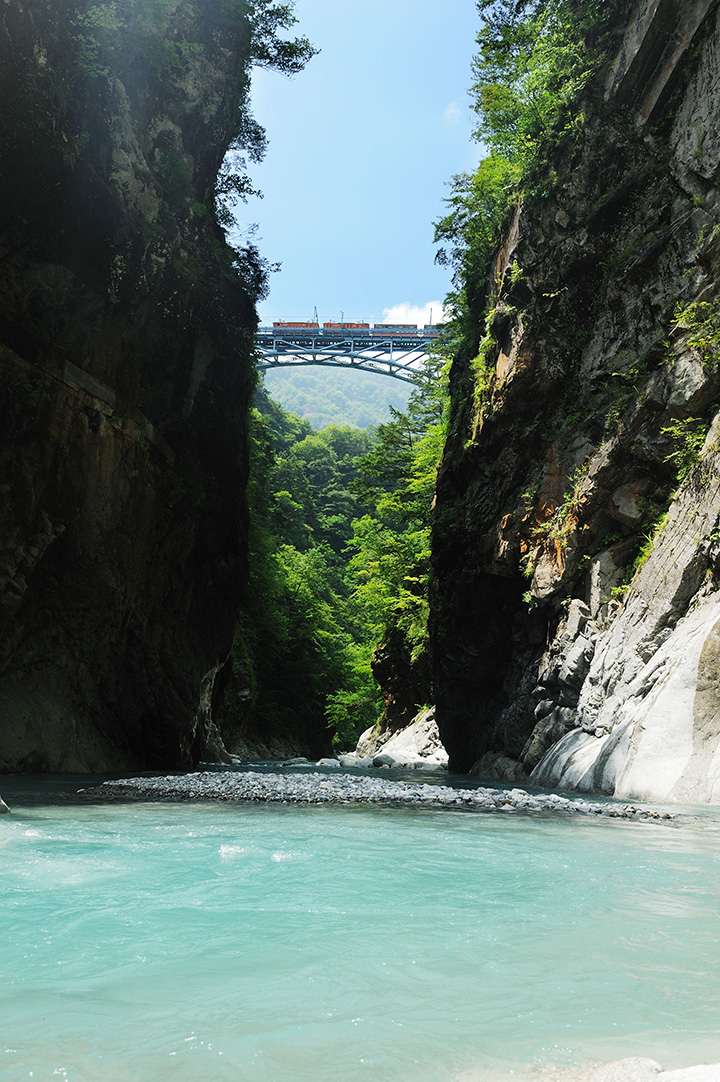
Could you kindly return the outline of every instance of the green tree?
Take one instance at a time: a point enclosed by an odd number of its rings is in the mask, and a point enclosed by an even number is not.
[[[357,456],[369,448],[372,438],[367,432],[334,426],[315,434],[306,423],[283,410],[260,389],[257,396],[258,409],[253,412],[250,490],[251,538],[250,582],[234,650],[234,680],[236,689],[249,693],[249,711],[259,732],[294,738],[303,746],[321,753],[330,739],[329,727],[338,746],[354,746],[360,731],[374,722],[381,708],[369,664],[370,647],[363,614],[348,585],[344,552],[359,505],[348,485],[357,472]]]
[[[392,650],[401,652],[417,673],[416,706],[430,698],[427,629],[429,607],[430,547],[432,508],[437,468],[444,444],[446,432],[447,395],[446,364],[441,354],[428,361],[425,380],[412,396],[406,413],[393,412],[392,421],[379,427],[374,448],[360,461],[360,474],[356,488],[368,512],[354,522],[350,567],[354,580],[354,598],[362,607],[374,644],[392,644]]]
[[[257,728],[277,734],[300,734],[307,747],[317,747],[329,725],[336,747],[353,747],[361,731],[377,722],[383,706],[372,666],[374,648],[390,641],[407,654],[409,667],[427,673],[427,631],[431,509],[437,465],[445,436],[446,393],[445,361],[440,355],[428,364],[423,383],[413,394],[406,415],[394,410],[391,420],[374,434],[344,426],[329,426],[318,432],[280,408],[260,388],[254,415],[251,481],[251,583],[235,650],[235,677],[250,691]],[[418,682],[418,703],[428,700],[428,677]]]
[[[452,178],[447,214],[436,223],[437,261],[453,267],[454,275],[448,306],[454,314],[453,330],[472,347],[477,345],[478,316],[488,293],[491,261],[510,210],[529,189],[540,194],[553,181],[548,159],[561,145],[567,153],[585,125],[584,104],[592,76],[606,60],[608,40],[630,0],[476,0],[482,22],[472,67],[474,81],[470,91],[477,122],[474,136],[487,153],[475,171]]]
[[[471,65],[475,81],[470,89],[478,119],[475,136],[491,153],[516,166],[520,176],[536,163],[539,151],[545,152],[549,140],[556,141],[569,131],[576,130],[582,123],[581,95],[596,64],[588,52],[582,31],[587,22],[587,9],[582,16],[579,5],[569,0],[527,0],[518,4],[506,0],[479,0],[478,8],[484,20],[477,38],[478,50]]]

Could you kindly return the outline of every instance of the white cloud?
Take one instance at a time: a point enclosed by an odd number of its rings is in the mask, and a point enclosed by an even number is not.
[[[460,123],[463,114],[461,109],[457,102],[454,100],[448,104],[444,111],[443,116],[445,123],[451,126],[456,126]]]
[[[435,300],[420,306],[407,303],[402,303],[383,309],[383,323],[426,325],[431,323],[435,325],[442,322],[444,318],[444,309],[441,301]]]

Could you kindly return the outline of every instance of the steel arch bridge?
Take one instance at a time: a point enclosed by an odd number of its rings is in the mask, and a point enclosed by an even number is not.
[[[438,328],[385,325],[355,327],[341,326],[330,329],[311,324],[297,326],[276,324],[271,327],[261,327],[256,334],[256,347],[259,359],[256,366],[261,371],[282,367],[327,366],[373,372],[411,383],[417,383],[422,377],[420,363],[427,357],[429,348],[440,335]]]

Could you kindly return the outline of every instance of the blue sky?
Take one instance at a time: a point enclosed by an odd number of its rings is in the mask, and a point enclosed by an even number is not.
[[[296,0],[297,32],[304,34],[322,51],[293,79],[260,70],[254,72],[252,103],[255,116],[268,132],[269,146],[265,161],[251,168],[252,179],[265,196],[240,205],[236,213],[241,236],[246,223],[258,223],[256,242],[267,259],[283,263],[281,271],[272,276],[270,297],[260,305],[261,321],[310,319],[316,305],[321,322],[335,320],[381,322],[424,321],[431,303],[435,322],[450,280],[446,269],[434,266],[433,221],[443,214],[450,176],[474,167],[480,150],[471,138],[473,115],[469,107],[470,66],[479,20],[473,0]]]

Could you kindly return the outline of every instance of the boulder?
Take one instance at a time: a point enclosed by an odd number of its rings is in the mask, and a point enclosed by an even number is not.
[[[375,725],[365,730],[359,738],[355,753],[358,759],[371,759],[381,742],[379,726]]]
[[[430,707],[416,716],[410,725],[384,739],[376,728],[368,730],[361,736],[357,749],[357,755],[360,760],[372,757],[373,765],[393,765],[401,767],[422,769],[428,767],[439,767],[443,769],[447,767],[448,757],[440,739],[435,718],[435,707]]]
[[[372,763],[373,767],[390,767],[398,765],[395,759],[390,754],[381,753],[373,758]]]

